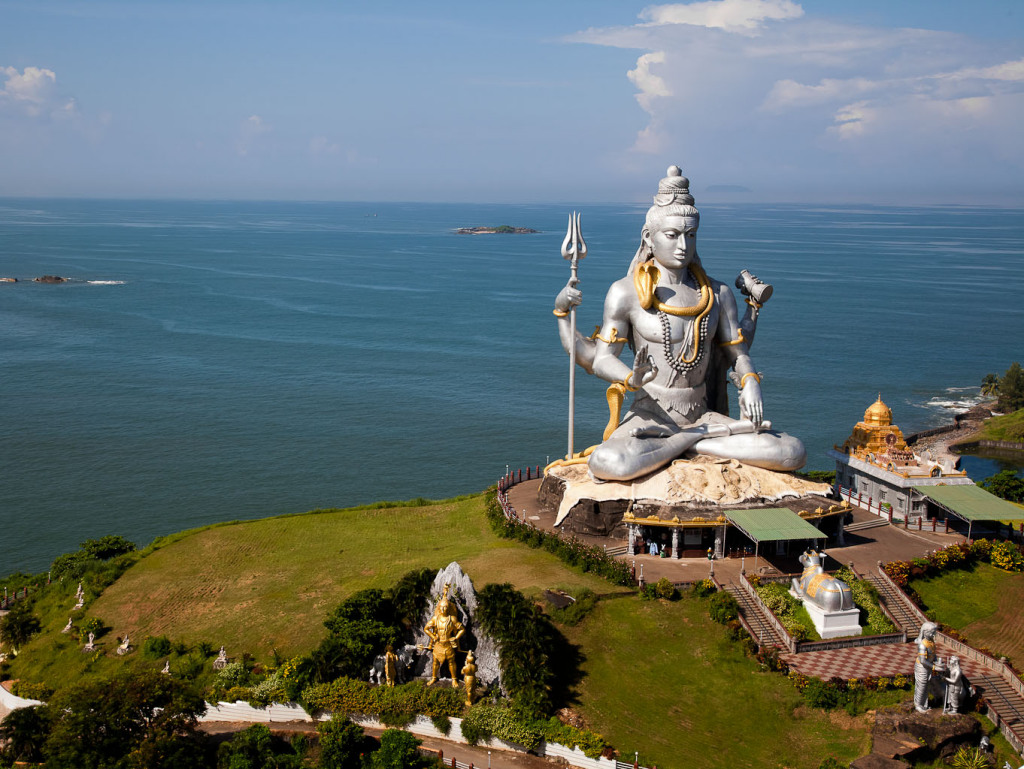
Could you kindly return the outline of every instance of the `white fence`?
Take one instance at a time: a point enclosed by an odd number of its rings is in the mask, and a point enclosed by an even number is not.
[[[281,722],[311,722],[315,720],[300,706],[293,703],[282,704],[274,703],[265,708],[255,708],[243,701],[238,701],[234,703],[220,702],[216,704],[206,703],[208,709],[199,719],[201,723],[209,721],[266,723]]]

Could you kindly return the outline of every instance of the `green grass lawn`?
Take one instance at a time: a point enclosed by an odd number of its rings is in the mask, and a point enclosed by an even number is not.
[[[1004,415],[992,417],[984,422],[980,431],[971,437],[971,440],[988,440],[1018,442],[1024,442],[1024,409]]]
[[[266,660],[275,648],[286,657],[309,651],[324,637],[323,619],[344,598],[367,587],[388,587],[409,570],[424,567],[439,569],[457,560],[478,586],[491,582],[511,582],[530,595],[547,588],[590,589],[597,593],[620,591],[601,579],[570,569],[551,554],[495,537],[485,521],[483,495],[416,507],[363,508],[277,517],[210,527],[171,536],[133,566],[87,608],[86,617],[97,617],[113,630],[101,640],[112,654],[116,637],[127,633],[138,647],[146,637],[162,635],[190,644],[205,640],[217,647],[224,644],[233,657],[245,651]],[[11,673],[58,687],[92,668],[102,673],[112,664],[144,664],[135,656],[93,661],[68,637],[60,634],[73,606],[75,585],[56,586],[37,603],[36,611],[43,619],[45,632],[29,643]]]
[[[631,598],[603,600],[580,627],[564,629],[570,640],[580,646],[586,658],[578,708],[593,728],[606,736],[631,762],[634,751],[639,751],[641,764],[669,767],[816,767],[830,754],[846,762],[870,750],[866,717],[853,718],[842,712],[827,713],[806,708],[797,689],[781,675],[758,672],[754,662],[743,655],[739,644],[729,641],[724,628],[709,621],[706,602],[688,598],[675,603]]]
[[[797,690],[781,675],[762,673],[707,615],[707,603],[689,597],[677,602],[645,601],[598,578],[570,569],[550,554],[495,537],[486,524],[481,496],[420,506],[319,512],[210,527],[169,537],[130,568],[87,609],[87,616],[100,618],[113,629],[100,640],[102,655],[83,655],[80,643],[60,634],[74,600],[75,585],[52,585],[34,608],[43,620],[45,631],[27,645],[11,671],[14,676],[59,687],[90,673],[109,673],[122,666],[158,668],[164,663],[137,652],[123,658],[115,656],[116,637],[129,633],[138,647],[147,636],[166,635],[176,642],[224,644],[233,657],[247,651],[264,661],[274,647],[287,656],[310,650],[323,636],[322,619],[340,600],[365,587],[388,587],[411,568],[440,568],[457,559],[478,587],[490,582],[509,582],[534,597],[544,588],[588,589],[605,596],[580,626],[560,628],[586,658],[573,705],[629,759],[637,749],[645,765],[709,767],[759,766],[815,769],[829,754],[847,762],[869,750],[867,719],[806,708]]]
[[[911,584],[926,604],[928,616],[960,631],[974,644],[986,647],[1019,662],[1024,661],[1024,620],[1019,609],[1024,601],[1024,574],[1010,574],[987,564],[978,564],[971,570],[949,570],[935,578],[914,580]]]

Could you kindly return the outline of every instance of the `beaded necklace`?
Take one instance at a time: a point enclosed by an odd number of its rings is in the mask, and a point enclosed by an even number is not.
[[[649,261],[639,266],[634,276],[634,284],[643,309],[656,309],[662,328],[664,357],[674,371],[679,374],[685,374],[697,368],[704,359],[710,312],[714,303],[714,296],[710,281],[701,266],[692,262],[688,269],[700,290],[701,297],[696,305],[680,307],[668,305],[660,301],[654,293],[660,273],[654,263]],[[694,340],[690,356],[681,349],[678,357],[672,353],[671,330],[669,315],[680,317],[693,317]]]

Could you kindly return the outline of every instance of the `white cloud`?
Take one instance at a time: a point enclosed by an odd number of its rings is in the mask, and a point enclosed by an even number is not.
[[[663,51],[644,54],[638,58],[636,68],[627,72],[627,76],[634,85],[638,88],[639,92],[636,97],[638,102],[645,111],[651,112],[651,103],[654,98],[670,96],[672,92],[661,77],[652,73],[650,69],[652,64],[664,64],[666,56]]]
[[[636,66],[625,73],[636,89],[636,99],[646,115],[630,151],[672,154],[671,161],[733,173],[738,184],[780,177],[859,175],[899,183],[921,180],[936,167],[936,156],[966,176],[999,178],[1017,186],[1024,170],[1024,144],[1017,139],[1024,103],[1024,42],[1017,40],[979,40],[960,34],[925,29],[873,27],[805,16],[800,6],[787,0],[720,0],[648,7],[632,26],[584,30],[571,41],[639,50]]]
[[[326,136],[316,136],[310,139],[309,146],[309,150],[311,154],[319,156],[326,155],[336,155],[340,152],[340,147],[337,143],[331,142]]]
[[[265,122],[263,118],[257,114],[253,114],[242,121],[239,131],[239,135],[236,145],[236,150],[239,155],[244,156],[249,154],[258,146],[259,138],[272,130],[271,126]]]
[[[28,66],[19,72],[14,66],[0,67],[0,74],[4,79],[3,87],[0,91],[0,111],[35,118],[50,118],[63,119],[77,115],[77,106],[74,99],[61,97],[57,92],[55,72],[49,69]]]
[[[782,20],[798,18],[804,14],[802,7],[788,0],[709,0],[705,2],[651,6],[641,12],[640,17],[655,25],[685,24],[749,34],[761,27],[766,20]]]

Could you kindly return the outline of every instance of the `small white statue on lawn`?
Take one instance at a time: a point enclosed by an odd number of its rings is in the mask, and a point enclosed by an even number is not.
[[[117,649],[117,653],[120,657],[131,652],[130,639],[127,633],[122,642]]]
[[[162,673],[166,675],[168,675],[171,673],[169,660],[167,660],[161,672]]]
[[[90,652],[94,651],[96,647],[94,642],[95,638],[95,632],[88,632],[88,640],[87,644],[83,648],[83,652]]]
[[[218,656],[213,665],[213,670],[222,670],[228,665],[229,661],[227,657],[225,647],[221,645]]]
[[[69,633],[72,629],[73,624],[72,619],[70,616],[66,625],[60,633],[65,634]]]

